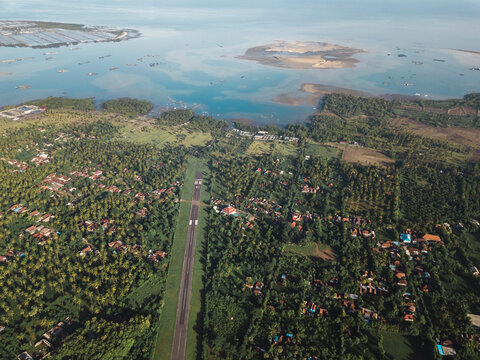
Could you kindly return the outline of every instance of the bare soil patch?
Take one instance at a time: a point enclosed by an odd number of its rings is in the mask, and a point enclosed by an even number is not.
[[[327,245],[323,245],[322,244],[320,248],[317,243],[313,242],[306,245],[297,245],[291,244],[286,246],[285,251],[308,257],[309,259],[314,260],[334,261],[336,258],[335,254],[331,248]]]
[[[343,160],[347,162],[354,163],[360,163],[381,166],[386,166],[390,164],[394,163],[394,160],[378,151],[373,149],[364,147],[330,143],[328,145],[334,146],[343,149]]]
[[[448,114],[452,115],[461,116],[466,116],[471,115],[476,116],[477,114],[477,110],[472,108],[464,107],[457,107],[448,110]]]
[[[324,249],[319,249],[318,245],[316,243],[315,245],[315,249],[312,255],[311,256],[319,258],[323,260],[332,261],[336,259],[335,255],[331,248],[329,247],[328,247]]]

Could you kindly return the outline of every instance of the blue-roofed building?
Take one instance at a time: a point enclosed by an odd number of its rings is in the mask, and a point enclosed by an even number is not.
[[[444,354],[442,346],[443,345],[437,344],[437,349],[440,355],[443,356],[444,356]]]
[[[409,234],[402,233],[400,236],[400,240],[405,243],[411,243],[412,239],[411,240],[411,235]]]

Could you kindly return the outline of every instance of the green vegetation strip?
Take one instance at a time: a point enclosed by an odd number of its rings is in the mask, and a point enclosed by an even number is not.
[[[205,164],[201,161],[197,159],[189,159],[187,166],[184,186],[182,189],[181,197],[183,201],[180,206],[176,229],[170,258],[168,274],[165,293],[165,303],[159,324],[159,328],[155,344],[153,355],[153,360],[170,360],[176,317],[178,296],[184,257],[190,211],[190,201],[193,195],[193,188],[196,171],[205,171]],[[192,290],[192,303],[197,303],[197,293],[200,289]],[[197,318],[197,311],[190,311],[190,318]],[[195,352],[196,343],[187,345],[187,353],[188,347],[192,347]],[[193,279],[194,285],[196,282],[196,277],[198,272],[194,271]],[[198,252],[196,252],[195,269],[197,266],[197,262]],[[199,232],[202,237],[202,229]],[[192,341],[187,341],[188,344]]]
[[[202,205],[199,215],[199,226],[197,234],[195,253],[192,286],[190,309],[189,320],[187,334],[186,359],[197,359],[197,347],[201,340],[202,334],[197,331],[201,328],[201,324],[199,321],[201,317],[202,303],[201,293],[203,288],[203,282],[202,280],[204,275],[203,268],[201,261],[201,254],[203,250],[205,238],[205,229],[207,218],[206,208]],[[209,183],[208,169],[205,165],[201,170],[204,175],[204,179],[201,197],[202,203],[209,200],[210,196],[208,185]]]

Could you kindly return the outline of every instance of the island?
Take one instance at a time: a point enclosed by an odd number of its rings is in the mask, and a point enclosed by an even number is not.
[[[102,26],[89,26],[77,24],[35,21],[18,21],[4,20],[0,22],[0,47],[19,47],[42,48],[51,48],[63,46],[74,45],[82,43],[95,43],[104,42],[121,41],[139,37],[140,31],[129,29],[120,29]]]
[[[317,42],[309,41],[305,42],[297,41],[293,42],[283,41],[278,41],[274,43],[249,48],[243,55],[236,58],[255,61],[261,64],[271,66],[292,69],[323,69],[352,68],[360,61],[352,57],[353,55],[365,52],[365,50],[352,48],[344,46],[322,42]]]

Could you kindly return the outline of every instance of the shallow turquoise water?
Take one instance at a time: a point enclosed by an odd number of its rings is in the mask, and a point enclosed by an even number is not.
[[[295,106],[273,103],[272,99],[281,94],[289,94],[294,97],[305,95],[298,91],[302,83],[309,82],[355,89],[377,94],[395,93],[433,98],[455,97],[480,90],[480,73],[468,69],[480,65],[480,55],[459,52],[451,49],[480,50],[480,2],[471,0],[403,1],[342,0],[304,1],[299,5],[288,1],[245,1],[229,4],[222,1],[179,1],[171,2],[148,0],[133,2],[121,0],[106,0],[94,5],[85,0],[71,1],[2,1],[0,5],[2,18],[70,22],[94,25],[106,25],[138,29],[144,35],[140,38],[118,43],[78,45],[79,50],[66,47],[48,50],[16,48],[0,48],[0,59],[35,57],[27,60],[11,64],[0,64],[0,72],[13,72],[12,76],[0,76],[0,106],[47,96],[94,97],[99,101],[124,95],[150,99],[160,107],[195,107],[197,111],[228,118],[249,118],[261,122],[275,122],[281,124],[304,120],[313,110],[312,105]],[[269,43],[277,40],[323,41],[364,49],[368,52],[354,56],[361,61],[355,69],[295,70],[274,68],[235,58],[250,47]],[[46,60],[45,51],[56,51],[55,59]],[[28,90],[16,90],[17,85],[32,85]],[[68,69],[67,73],[56,73],[60,69]],[[113,56],[99,60],[104,54]],[[119,67],[114,71],[109,71],[109,67]],[[149,63],[160,63],[153,68]],[[89,77],[88,72],[99,73]],[[398,53],[408,56],[399,58]],[[441,63],[432,59],[446,60]]]

